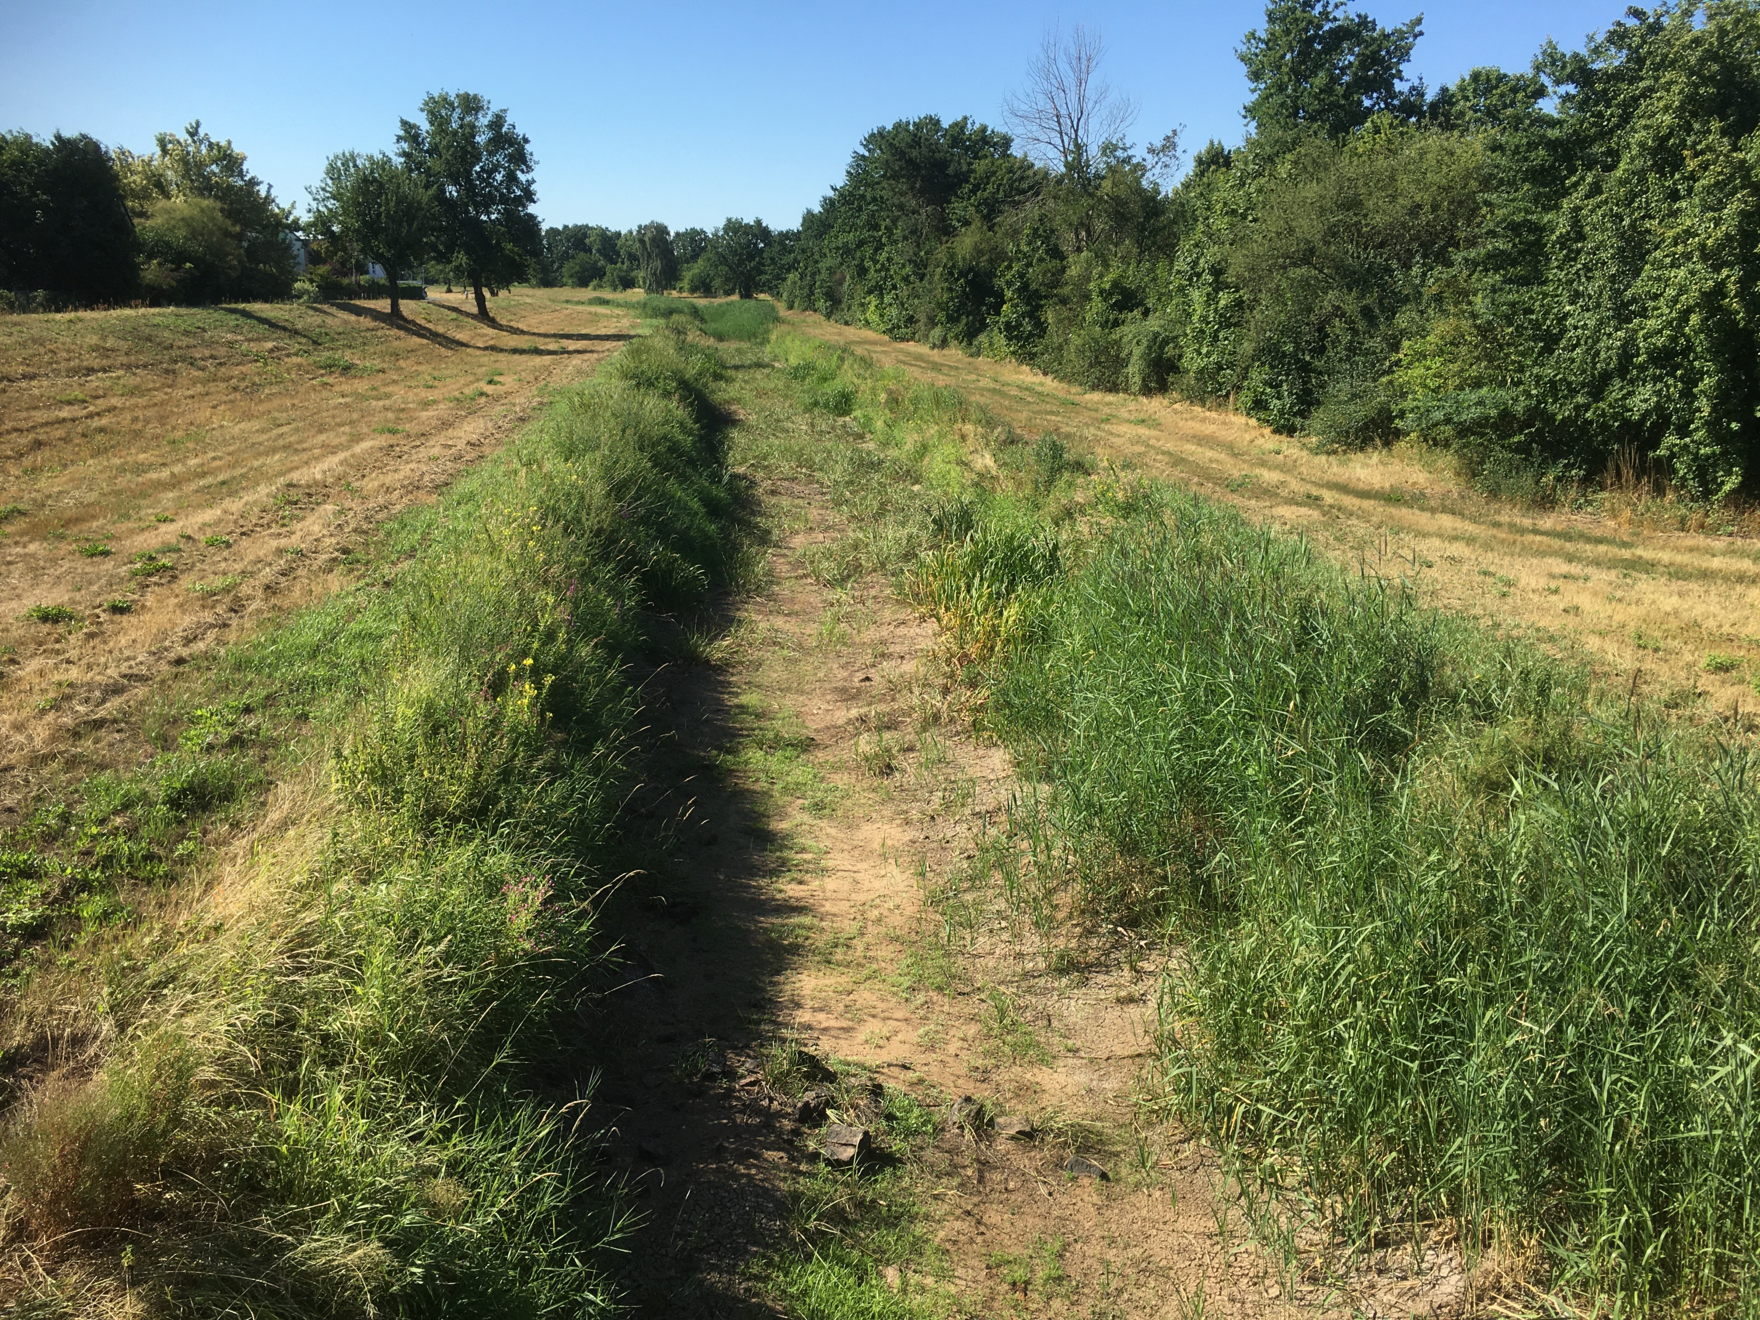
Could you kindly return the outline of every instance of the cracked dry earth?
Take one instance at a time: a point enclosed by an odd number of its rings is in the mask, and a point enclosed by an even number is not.
[[[1031,935],[1017,938],[999,918],[947,945],[933,891],[964,871],[1017,788],[1007,754],[975,740],[949,712],[931,630],[874,579],[833,591],[808,573],[812,549],[837,534],[836,517],[811,485],[767,481],[760,490],[767,513],[792,530],[771,550],[769,587],[741,604],[713,663],[666,666],[646,678],[651,717],[671,734],[671,751],[638,815],[678,827],[668,866],[628,883],[630,984],[616,993],[595,1120],[611,1129],[610,1161],[638,1187],[640,1225],[627,1243],[623,1280],[638,1314],[651,1317],[767,1315],[753,1263],[788,1243],[788,1181],[817,1156],[819,1114],[766,1082],[760,1060],[780,1039],[855,1069],[869,1097],[896,1087],[938,1111],[942,1121],[916,1181],[936,1250],[886,1280],[899,1291],[938,1290],[963,1314],[1120,1317],[1342,1313],[1335,1290],[1283,1281],[1272,1259],[1249,1241],[1215,1155],[1185,1133],[1141,1116],[1135,1098],[1150,1046],[1159,963],[1147,950],[1119,949],[1078,973],[1050,974]],[[1442,1270],[1416,1285],[1389,1277],[1372,1312],[1451,1311]],[[1030,1117],[1037,1134],[1020,1141],[968,1120],[977,1101],[993,1115]],[[1105,1169],[1105,1180],[1065,1172],[1074,1153]]]

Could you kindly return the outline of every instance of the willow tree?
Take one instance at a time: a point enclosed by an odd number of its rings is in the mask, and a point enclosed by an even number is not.
[[[661,222],[652,221],[639,227],[635,232],[634,239],[638,260],[639,281],[645,293],[653,295],[662,294],[677,282],[679,264],[668,227]]]

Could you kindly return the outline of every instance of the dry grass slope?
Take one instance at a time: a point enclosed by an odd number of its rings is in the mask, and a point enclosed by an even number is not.
[[[492,327],[463,314],[463,297],[408,304],[409,322],[399,326],[372,304],[276,305],[138,310],[0,318],[0,508],[10,510],[0,528],[0,828],[10,823],[40,769],[78,742],[89,766],[126,762],[137,749],[113,746],[116,706],[195,649],[239,634],[241,626],[328,595],[358,538],[403,506],[429,499],[471,462],[505,442],[549,388],[580,378],[629,335],[635,322],[620,307],[590,306],[563,291],[530,290],[498,298]]]

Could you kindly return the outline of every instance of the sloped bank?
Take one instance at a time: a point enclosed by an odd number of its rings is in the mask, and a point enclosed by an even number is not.
[[[998,889],[1058,946],[1122,926],[1184,947],[1164,987],[1160,1070],[1172,1111],[1202,1126],[1243,1161],[1248,1183],[1329,1230],[1317,1239],[1355,1248],[1442,1232],[1573,1304],[1624,1309],[1747,1302],[1760,1228],[1748,1191],[1760,1153],[1753,1089],[1760,821],[1751,738],[1590,688],[1582,674],[1538,651],[1419,605],[1399,584],[1345,572],[1296,539],[1160,483],[1074,477],[1055,437],[1030,442],[948,391],[791,334],[777,342],[809,405],[850,416],[885,451],[916,465],[928,494],[907,521],[921,551],[900,586],[944,626],[980,715],[1041,789],[1016,807]],[[963,464],[1002,470],[996,481],[939,476]]]
[[[12,1289],[54,1312],[136,1307],[181,1314],[596,1314],[612,1305],[593,1255],[618,1230],[618,1198],[591,1171],[592,1142],[576,1121],[590,1086],[561,1039],[594,1005],[605,941],[593,900],[619,871],[618,809],[642,750],[638,697],[621,670],[643,640],[647,613],[692,607],[733,570],[735,501],[723,472],[714,351],[663,332],[630,345],[591,382],[563,394],[538,426],[460,483],[437,508],[407,514],[389,536],[410,558],[234,652],[217,676],[264,675],[281,698],[308,707],[318,734],[288,771],[252,848],[180,926],[139,933],[88,969],[82,1010],[109,1039],[100,1063],[52,1075],[15,1109],[0,1143]]]

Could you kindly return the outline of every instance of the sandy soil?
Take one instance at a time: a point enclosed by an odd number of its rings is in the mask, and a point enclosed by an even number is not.
[[[1605,682],[1651,694],[1672,706],[1750,724],[1744,708],[1758,704],[1752,684],[1760,677],[1760,549],[1752,536],[1667,531],[1601,516],[1525,510],[1472,493],[1441,456],[1400,450],[1335,455],[1311,454],[1301,441],[1275,435],[1244,417],[1167,400],[1084,392],[1026,368],[900,342],[803,313],[789,313],[787,322],[808,334],[867,353],[876,361],[958,389],[1021,430],[1055,430],[1105,462],[1173,480],[1307,536],[1337,559],[1367,572],[1414,581],[1435,603],[1585,655]]]
[[[318,599],[339,584],[342,562],[370,531],[409,504],[427,499],[515,433],[550,389],[585,376],[633,330],[633,319],[615,308],[587,306],[578,290],[530,290],[497,299],[493,326],[467,315],[464,295],[405,305],[410,319],[400,326],[373,304],[141,310],[0,319],[0,507],[22,507],[0,526],[0,826],[10,825],[40,776],[77,745],[83,766],[128,761],[136,752],[116,711],[165,670],[271,616]],[[44,623],[26,615],[40,604],[71,610],[70,621]],[[147,577],[135,573],[141,554],[167,566]]]

